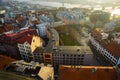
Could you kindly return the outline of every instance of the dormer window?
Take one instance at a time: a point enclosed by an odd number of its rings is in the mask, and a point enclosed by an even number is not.
[[[32,41],[35,42],[35,40]]]

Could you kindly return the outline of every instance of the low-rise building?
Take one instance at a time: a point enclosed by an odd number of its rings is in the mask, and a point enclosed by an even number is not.
[[[8,67],[5,69],[8,71],[16,72],[16,73],[28,75],[32,77],[37,78],[39,80],[54,80],[54,67],[53,69],[52,65],[49,64],[45,65],[43,63],[39,64],[40,63],[32,61],[30,62],[26,62],[23,60],[18,60],[20,61],[15,61],[10,63]]]
[[[39,76],[43,79],[41,80],[54,80],[54,68],[52,67],[47,66],[43,66],[43,68],[42,66],[39,72],[38,75]]]

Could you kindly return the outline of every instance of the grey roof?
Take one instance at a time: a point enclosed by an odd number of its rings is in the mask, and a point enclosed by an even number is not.
[[[88,47],[90,46],[57,46],[59,47],[54,47],[53,49],[53,53],[58,53],[71,54],[92,54],[92,52],[90,48]],[[55,50],[57,51],[54,51]]]
[[[56,41],[59,41],[59,37],[58,32],[54,29],[49,29],[49,30],[51,34],[50,39],[47,46],[46,47],[44,51],[44,53],[46,52],[50,53],[48,52],[51,52],[53,47],[56,46]],[[54,36],[53,37],[53,35],[54,35]]]
[[[44,49],[42,47],[38,47],[34,50],[33,54],[36,53],[42,53]]]

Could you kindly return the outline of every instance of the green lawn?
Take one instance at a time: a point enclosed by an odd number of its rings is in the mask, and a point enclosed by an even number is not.
[[[62,34],[61,32],[60,37],[64,44],[65,45],[77,46],[81,46],[80,45],[77,41],[72,39],[72,38],[69,34],[63,33]]]
[[[35,80],[27,77],[17,75],[12,73],[6,72],[1,72],[0,70],[0,80]]]

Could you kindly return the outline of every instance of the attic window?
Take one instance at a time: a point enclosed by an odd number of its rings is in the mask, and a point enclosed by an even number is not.
[[[92,71],[93,73],[97,71],[97,69],[96,68],[92,68]]]
[[[35,40],[32,41],[35,42]]]

